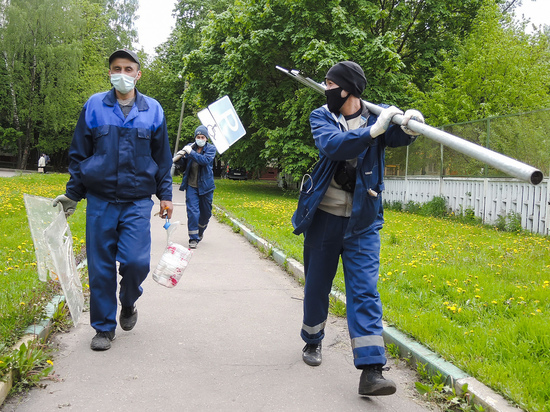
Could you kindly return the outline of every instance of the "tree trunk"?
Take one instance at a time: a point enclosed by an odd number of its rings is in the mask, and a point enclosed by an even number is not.
[[[33,132],[34,126],[33,115],[33,105],[36,85],[36,81],[37,61],[36,54],[34,54],[31,69],[31,78],[29,95],[28,112],[28,117],[26,123],[25,138],[22,150],[20,165],[19,169],[26,169],[31,146],[34,136]],[[36,37],[34,37],[34,45],[36,50]]]
[[[8,79],[9,87],[12,103],[12,107],[13,123],[15,130],[20,131],[21,129],[16,95],[13,82],[13,65],[10,66],[7,52],[4,49],[3,56],[7,74],[8,74]],[[19,137],[18,142],[17,164],[17,168],[20,168],[21,163],[22,143]]]

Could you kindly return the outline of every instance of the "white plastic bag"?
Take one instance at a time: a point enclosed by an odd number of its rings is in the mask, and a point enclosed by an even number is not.
[[[179,222],[174,222],[172,225],[167,222],[164,226],[167,231],[167,245],[163,254],[160,260],[152,274],[154,280],[161,285],[170,288],[176,286],[180,279],[191,258],[192,254],[191,250],[177,243],[169,241],[171,236],[179,224]]]
[[[24,194],[24,200],[36,254],[39,279],[43,281],[47,280],[49,271],[50,279],[59,281],[66,299],[74,325],[77,325],[84,306],[84,297],[80,278],[81,274],[77,270],[73,248],[71,232],[61,205],[52,208],[53,199]]]

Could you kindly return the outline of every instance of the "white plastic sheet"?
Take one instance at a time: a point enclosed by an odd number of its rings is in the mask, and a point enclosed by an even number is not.
[[[41,280],[46,281],[48,271],[52,280],[59,280],[69,308],[73,324],[77,325],[84,306],[84,298],[80,278],[77,269],[73,249],[72,237],[70,229],[61,206],[52,207],[52,199],[24,194],[24,199],[36,253],[39,276]]]
[[[37,261],[37,268],[40,280],[46,282],[49,270],[53,280],[57,279],[51,270],[54,268],[53,261],[43,232],[51,225],[55,218],[60,213],[64,213],[60,204],[56,207],[52,207],[52,199],[25,194],[24,197],[28,220],[34,245]]]

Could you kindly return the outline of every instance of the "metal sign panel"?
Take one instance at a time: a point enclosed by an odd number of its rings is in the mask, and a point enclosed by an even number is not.
[[[220,99],[199,112],[198,116],[202,124],[208,128],[209,135],[220,154],[227,150],[233,144],[246,134],[245,130],[228,96],[225,96]]]

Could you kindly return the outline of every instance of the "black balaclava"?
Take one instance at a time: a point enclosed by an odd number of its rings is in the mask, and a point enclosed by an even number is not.
[[[334,82],[341,87],[334,89],[325,91],[325,95],[327,96],[327,104],[331,112],[338,112],[349,96],[350,94],[360,98],[366,86],[366,79],[363,70],[357,63],[350,61],[343,61],[336,64],[329,69],[325,77],[325,78]],[[350,93],[344,98],[341,97],[341,91],[342,89]]]

